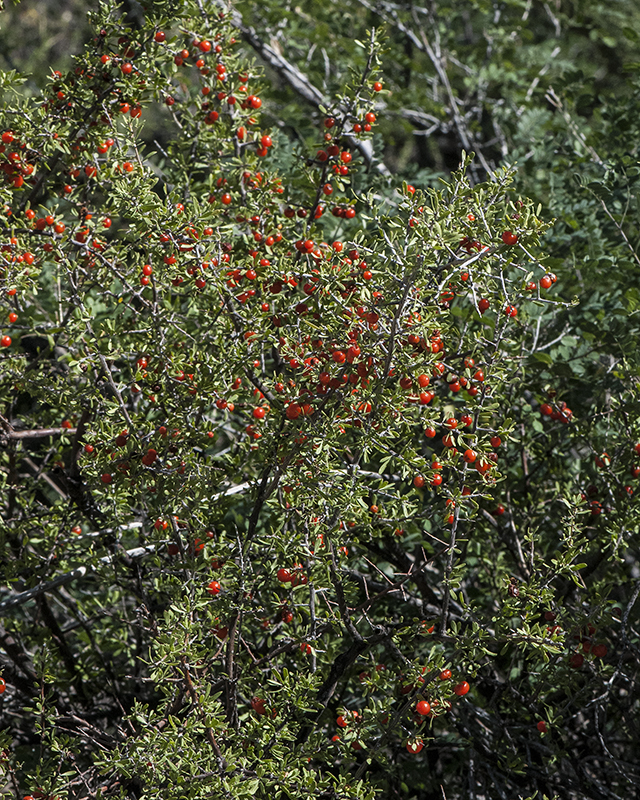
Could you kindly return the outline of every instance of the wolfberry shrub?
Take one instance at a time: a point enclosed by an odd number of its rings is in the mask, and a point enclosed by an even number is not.
[[[16,76],[3,75],[0,236],[2,452],[4,574],[2,656],[5,766],[15,794],[67,797],[112,796],[179,798],[430,796],[442,782],[452,798],[465,796],[458,775],[473,751],[488,776],[495,746],[500,756],[494,778],[501,791],[557,786],[562,723],[598,694],[611,624],[623,614],[597,583],[579,600],[566,587],[585,583],[576,557],[608,532],[592,533],[601,516],[627,515],[634,489],[625,484],[615,506],[566,469],[534,471],[548,444],[594,449],[600,429],[580,429],[542,370],[547,360],[533,357],[555,279],[538,244],[545,227],[530,202],[513,194],[508,169],[472,186],[462,169],[437,190],[401,185],[370,191],[366,144],[375,128],[379,46],[372,34],[365,68],[318,121],[315,147],[302,152],[260,116],[271,94],[268,81],[243,53],[231,15],[185,1],[171,19],[150,8],[138,27],[114,8],[94,14],[95,35],[69,74],[54,74],[39,98],[22,93]],[[594,462],[611,494],[635,457],[622,435]]]

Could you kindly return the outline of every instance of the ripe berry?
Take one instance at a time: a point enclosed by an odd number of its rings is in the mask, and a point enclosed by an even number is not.
[[[4,679],[0,678],[0,694],[2,694],[5,692],[6,688],[6,683]]]
[[[454,686],[454,693],[459,696],[463,696],[467,694],[470,690],[470,686],[468,682],[464,681]]]
[[[251,706],[254,711],[259,715],[263,715],[266,713],[265,700],[254,696],[251,700]]]
[[[213,580],[208,584],[207,591],[211,596],[215,596],[219,594],[221,590],[221,584],[217,581]]]
[[[407,742],[406,747],[407,751],[412,754],[416,754],[420,753],[424,746],[422,739],[415,739],[417,740]]]
[[[4,335],[0,340],[0,345],[3,347],[8,347],[11,345],[12,341],[11,337],[7,335]]]
[[[425,701],[421,701],[417,703],[416,708],[417,713],[422,716],[426,716],[430,714],[431,710],[431,706],[429,702]]]
[[[277,577],[280,582],[285,583],[290,582],[292,578],[291,572],[285,568],[279,568],[277,572]]]
[[[442,671],[441,672],[439,678],[442,681],[450,679],[452,677],[452,673],[450,669],[446,669]]]
[[[165,41],[166,39],[166,34],[162,31],[157,31],[155,34],[154,38],[157,43],[161,43]]]
[[[510,231],[504,231],[502,234],[502,240],[504,244],[509,245],[515,245],[518,240],[518,236]]]
[[[486,310],[490,307],[490,303],[488,299],[487,298],[483,298],[479,301],[478,306],[479,310],[481,314],[484,314]]]
[[[145,466],[152,466],[157,458],[157,451],[150,447],[141,460]]]
[[[536,724],[537,730],[541,733],[545,733],[547,732],[547,728],[546,721],[542,720],[541,720]]]

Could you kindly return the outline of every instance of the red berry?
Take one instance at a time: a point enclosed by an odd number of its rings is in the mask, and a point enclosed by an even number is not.
[[[8,347],[11,345],[12,341],[11,337],[7,335],[4,335],[0,340],[0,345],[3,347]]]
[[[579,653],[575,653],[570,657],[569,662],[570,666],[575,669],[579,669],[583,665],[584,661],[584,656]]]
[[[487,298],[483,298],[479,301],[478,306],[479,310],[481,314],[484,314],[486,310],[490,307],[490,303],[488,299]]]
[[[251,707],[257,714],[262,715],[266,714],[265,700],[254,696],[251,700]]]
[[[431,710],[431,706],[429,702],[425,701],[421,701],[417,703],[416,708],[417,713],[422,716],[426,716],[430,714]]]
[[[450,679],[452,677],[452,673],[450,669],[446,669],[442,671],[441,672],[439,678],[442,681]]]
[[[213,580],[208,584],[207,591],[211,596],[215,596],[219,594],[221,590],[221,584],[217,581]]]
[[[546,721],[542,720],[541,720],[536,724],[537,730],[541,733],[545,733],[547,732],[547,728]]]
[[[346,356],[344,352],[340,351],[334,351],[332,355],[333,360],[337,363],[340,364],[344,363],[346,360]]]
[[[518,236],[510,231],[504,231],[502,234],[502,240],[504,244],[509,245],[515,245],[518,240]]]
[[[280,582],[285,583],[290,582],[292,578],[291,572],[285,568],[279,568],[277,572],[277,577]]]
[[[154,38],[156,42],[161,43],[165,41],[166,39],[166,34],[162,31],[157,31],[155,34]]]
[[[470,690],[470,686],[468,682],[464,681],[457,684],[454,688],[454,693],[459,696],[463,696],[467,694]]]

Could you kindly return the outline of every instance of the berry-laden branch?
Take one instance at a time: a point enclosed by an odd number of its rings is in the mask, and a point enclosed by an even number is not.
[[[252,27],[245,24],[240,14],[236,12],[234,22],[245,39],[263,60],[267,64],[284,80],[295,93],[310,105],[322,112],[326,109],[331,107],[329,100],[311,82],[301,70],[263,41]],[[360,152],[369,168],[374,162],[374,152],[371,140],[364,140],[358,139],[348,133],[344,133],[343,137],[346,144]],[[378,161],[375,168],[382,174],[386,175],[390,174],[388,169],[382,161]],[[341,113],[345,110],[338,106],[337,113]]]

